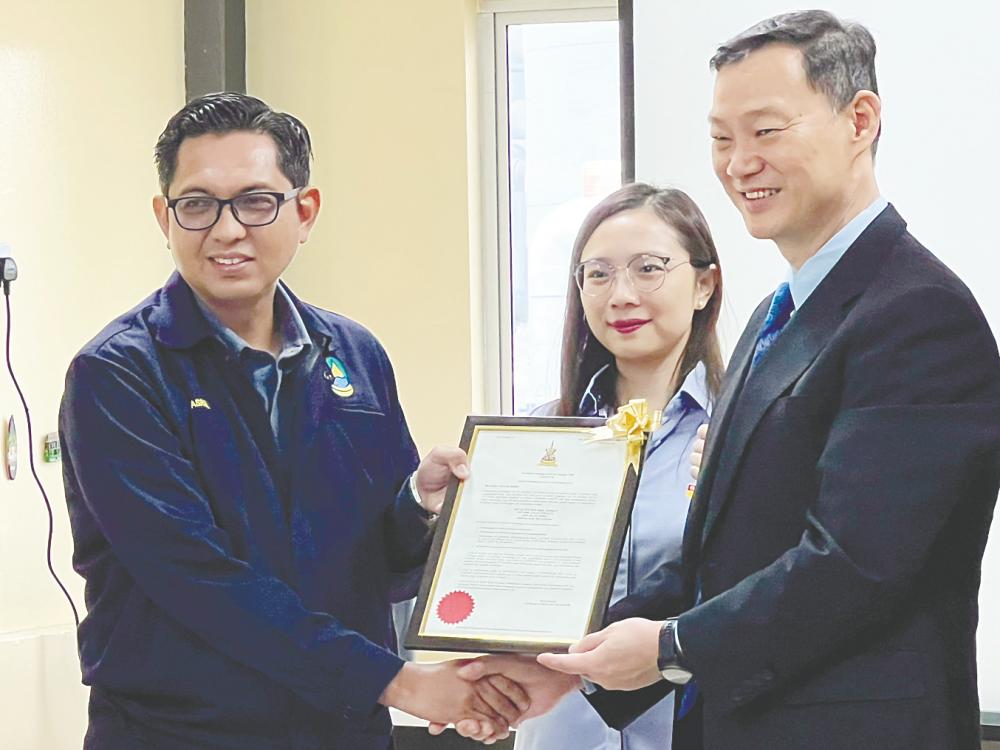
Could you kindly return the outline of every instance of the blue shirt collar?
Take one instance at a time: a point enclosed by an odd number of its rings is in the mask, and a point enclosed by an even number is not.
[[[611,387],[610,376],[615,372],[611,363],[607,363],[598,370],[590,380],[579,405],[578,412],[579,416],[610,416],[610,411],[613,407],[609,406],[605,395]],[[710,415],[711,407],[707,383],[707,374],[704,364],[699,362],[690,372],[667,407],[667,412],[674,403],[697,406]]]
[[[274,306],[275,322],[281,332],[282,340],[282,348],[276,360],[281,360],[295,355],[311,346],[310,336],[302,318],[288,293],[282,285],[278,284],[276,288]],[[195,302],[218,339],[232,351],[238,355],[246,349],[254,349],[245,340],[221,322],[202,299],[194,292]]]
[[[685,379],[675,398],[680,397],[688,400],[710,415],[712,406],[708,388],[707,371],[703,363],[699,362]]]
[[[790,267],[787,278],[795,308],[799,309],[861,234],[888,205],[887,200],[880,195],[870,205],[851,220],[821,247],[818,252],[806,261],[797,272]]]

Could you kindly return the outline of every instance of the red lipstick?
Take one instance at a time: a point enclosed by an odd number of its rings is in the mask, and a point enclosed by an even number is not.
[[[625,334],[633,333],[643,326],[650,322],[650,319],[624,319],[626,320],[613,321],[608,324],[620,333]]]

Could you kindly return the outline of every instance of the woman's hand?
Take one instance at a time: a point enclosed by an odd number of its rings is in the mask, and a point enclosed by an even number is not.
[[[697,480],[699,474],[706,442],[708,424],[702,424],[697,431],[697,438],[694,444],[690,457],[691,469],[690,469],[692,477]]]

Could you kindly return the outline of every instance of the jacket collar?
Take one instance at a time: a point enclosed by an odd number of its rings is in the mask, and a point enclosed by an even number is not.
[[[216,331],[201,312],[192,290],[178,272],[174,271],[158,295],[149,319],[155,339],[169,349],[186,349],[196,346],[206,339],[216,337]],[[336,332],[329,321],[317,314],[310,306],[303,303],[290,291],[283,281],[278,283],[298,313],[307,331],[316,331],[330,338],[336,338]]]
[[[149,321],[155,339],[166,347],[172,349],[185,349],[193,347],[206,339],[214,337],[214,330],[199,309],[192,290],[177,271],[174,271],[158,294],[154,307],[149,316]]]

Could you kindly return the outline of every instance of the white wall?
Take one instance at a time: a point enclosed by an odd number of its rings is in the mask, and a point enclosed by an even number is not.
[[[833,0],[823,6],[838,15],[860,21],[872,31],[878,45],[876,64],[883,105],[883,135],[879,145],[877,171],[882,192],[909,222],[909,230],[963,278],[974,292],[996,332],[1000,332],[1000,251],[996,238],[995,175],[1000,164],[993,131],[1000,120],[1000,60],[995,56],[993,33],[1000,23],[1000,6],[980,0],[953,0],[945,6],[892,0],[876,3],[857,0]],[[637,179],[673,185],[688,191],[706,213],[721,253],[727,287],[728,308],[723,316],[723,333],[729,350],[756,304],[782,280],[785,266],[772,243],[750,239],[740,218],[712,174],[707,121],[713,81],[707,64],[717,45],[763,18],[796,8],[773,0],[718,0],[696,3],[635,0],[636,173]],[[1000,536],[996,531],[984,563],[979,636],[980,692],[984,711],[1000,711]]]

